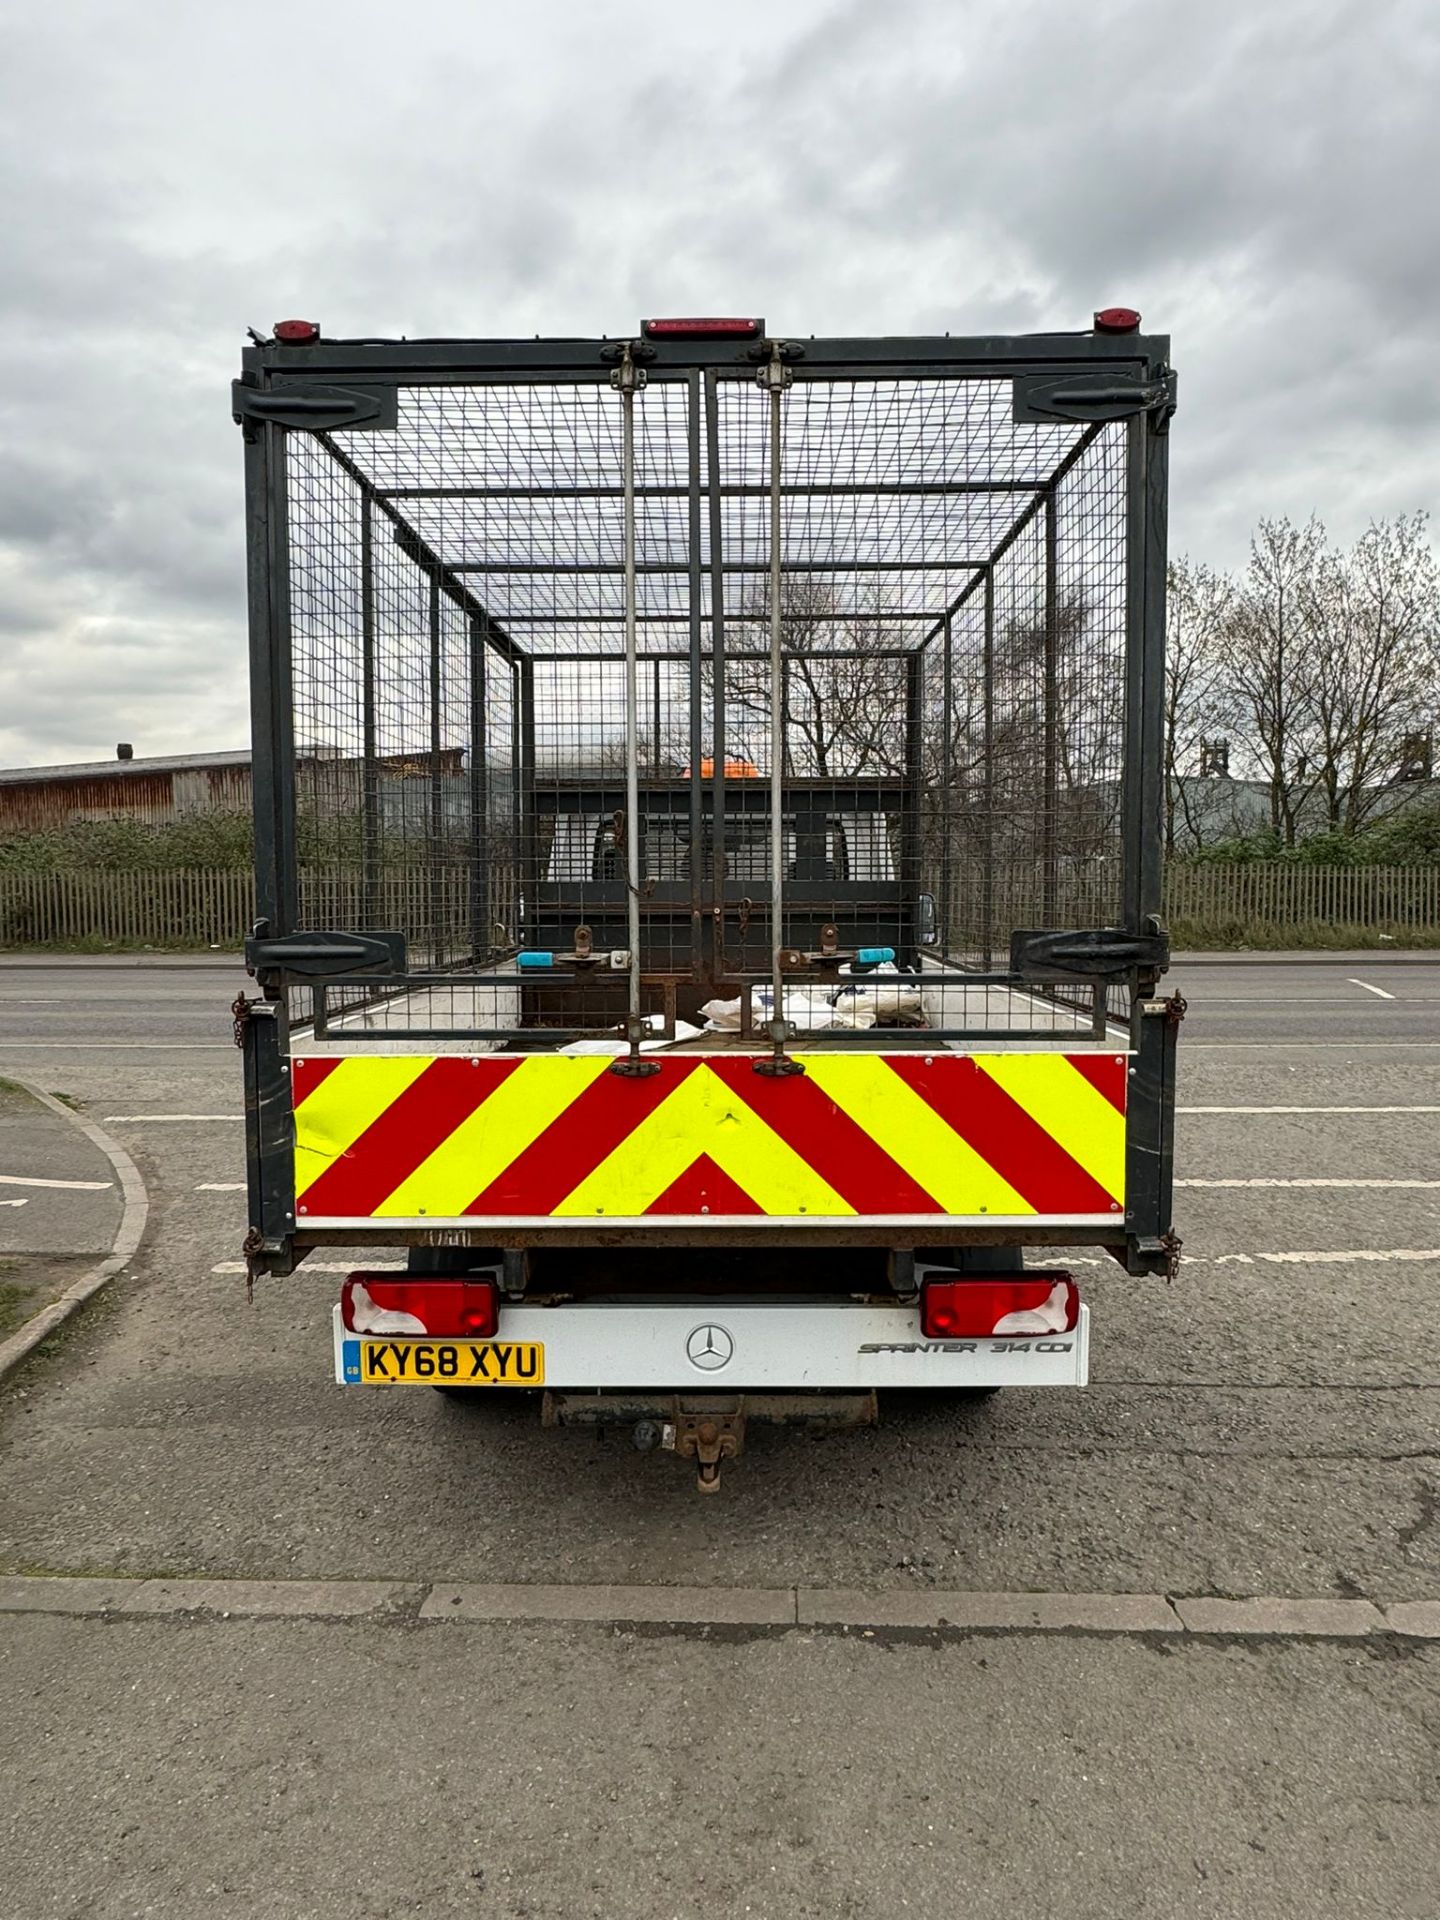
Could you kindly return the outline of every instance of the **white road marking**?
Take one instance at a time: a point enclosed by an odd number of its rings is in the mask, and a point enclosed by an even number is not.
[[[1242,1005],[1275,1006],[1275,995],[1237,996],[1207,994],[1192,985],[1191,1011],[1203,1011],[1215,1006]],[[1338,997],[1295,994],[1288,997],[1288,1007],[1293,1008],[1306,1008],[1314,1006],[1354,1006],[1348,996]],[[1394,995],[1385,994],[1381,997],[1395,999]],[[1367,984],[1354,980],[1353,984],[1362,985]],[[1372,992],[1380,993],[1380,989],[1370,988]]]
[[[105,1123],[140,1123],[242,1122],[245,1116],[238,1114],[173,1114],[115,1114],[105,1116]]]
[[[4,1185],[91,1191],[111,1190],[113,1181],[81,1181],[0,1174],[0,1184]]]
[[[1339,1105],[1211,1106],[1177,1106],[1176,1113],[1206,1115],[1285,1114],[1355,1114],[1440,1113],[1440,1105],[1405,1105],[1383,1106]]]
[[[0,1207],[20,1208],[29,1203],[27,1199],[21,1198],[0,1201]]]
[[[1347,977],[1348,983],[1353,984],[1376,996],[1386,1000],[1395,1000],[1397,996],[1359,978]]]
[[[297,1269],[297,1273],[331,1273],[348,1274],[357,1271],[357,1262],[320,1262],[305,1260]],[[244,1274],[246,1270],[245,1263],[240,1261],[229,1261],[216,1264],[210,1270],[211,1274],[218,1275]],[[403,1273],[407,1271],[405,1265],[376,1261],[365,1261],[364,1271]]]
[[[229,1182],[227,1183],[201,1183],[196,1186],[195,1191],[245,1191],[246,1182]]]
[[[1252,1256],[1263,1262],[1281,1264],[1345,1264],[1353,1262],[1368,1262],[1375,1263],[1440,1261],[1440,1249],[1397,1249],[1387,1250],[1312,1251],[1285,1251],[1265,1252]],[[1228,1258],[1235,1262],[1248,1262],[1251,1256],[1235,1255]],[[1219,1264],[1227,1256],[1218,1256],[1214,1263]]]
[[[1223,1179],[1178,1179],[1173,1184],[1178,1187],[1215,1189],[1228,1188],[1379,1189],[1417,1189],[1432,1190],[1440,1188],[1440,1180],[1375,1178],[1227,1178]]]

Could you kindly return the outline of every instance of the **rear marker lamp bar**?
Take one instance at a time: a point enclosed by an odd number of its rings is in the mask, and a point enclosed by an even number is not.
[[[642,336],[646,338],[701,338],[724,336],[753,339],[763,337],[764,320],[755,318],[725,317],[703,318],[670,318],[641,320]]]
[[[404,1277],[386,1273],[350,1273],[341,1286],[342,1321],[347,1330],[359,1334],[397,1334],[467,1338],[492,1338],[498,1329],[499,1294],[497,1285],[491,1280]]]
[[[926,1338],[972,1338],[1054,1334],[1073,1330],[1078,1322],[1080,1301],[1078,1288],[1072,1276],[1053,1272],[1032,1277],[987,1276],[923,1281],[920,1291],[921,1329]]]

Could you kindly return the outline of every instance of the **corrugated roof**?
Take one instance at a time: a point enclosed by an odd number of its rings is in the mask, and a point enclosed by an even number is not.
[[[39,766],[27,768],[0,769],[0,784],[23,784],[86,778],[135,775],[205,769],[249,766],[252,759],[251,751],[247,749],[188,755],[106,760],[97,762]]]

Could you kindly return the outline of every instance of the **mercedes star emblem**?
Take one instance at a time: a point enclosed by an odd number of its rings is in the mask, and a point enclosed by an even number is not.
[[[727,1330],[718,1324],[708,1323],[697,1327],[689,1335],[686,1344],[686,1354],[692,1365],[704,1371],[716,1371],[725,1367],[733,1356],[734,1342]]]

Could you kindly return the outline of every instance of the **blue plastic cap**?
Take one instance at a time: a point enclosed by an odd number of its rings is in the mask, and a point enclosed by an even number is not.
[[[857,950],[856,959],[858,963],[869,965],[893,963],[895,959],[895,951],[892,947],[865,947]]]
[[[549,951],[523,951],[517,954],[517,966],[523,970],[541,970],[553,968],[555,955]]]

